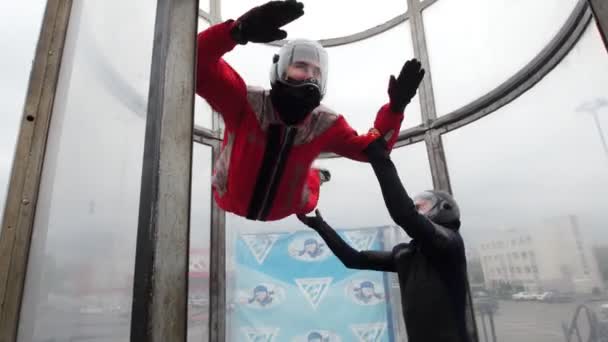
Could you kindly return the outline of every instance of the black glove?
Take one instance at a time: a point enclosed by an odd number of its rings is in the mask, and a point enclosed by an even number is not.
[[[298,214],[297,216],[300,221],[309,227],[317,231],[323,226],[327,224],[326,223],[321,215],[320,211],[317,208],[315,211],[315,216],[306,216],[303,214]]]
[[[363,151],[371,162],[375,160],[389,159],[389,152],[387,147],[387,143],[384,137],[380,137],[370,143]]]
[[[259,6],[253,8],[237,19],[236,24],[231,31],[232,38],[239,44],[246,44],[247,42],[266,43],[285,38],[288,34],[283,30],[278,29],[300,17],[304,14],[303,8],[304,4],[293,0],[287,0],[285,1],[271,1]]]
[[[391,75],[388,88],[388,92],[390,100],[390,107],[393,112],[402,113],[407,105],[415,95],[418,87],[425,74],[425,70],[421,68],[421,65],[419,61],[415,59],[411,59],[404,64],[397,79],[392,75]]]

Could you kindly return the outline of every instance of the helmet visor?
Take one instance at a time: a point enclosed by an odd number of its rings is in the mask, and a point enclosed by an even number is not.
[[[319,88],[320,94],[325,94],[327,76],[328,62],[327,54],[317,42],[297,42],[293,44],[289,44],[280,51],[277,69],[279,81],[294,86],[302,86],[313,85]]]
[[[432,193],[425,191],[415,196],[414,201],[414,205],[416,206],[416,210],[422,215],[430,215],[436,207],[438,202],[438,198]]]

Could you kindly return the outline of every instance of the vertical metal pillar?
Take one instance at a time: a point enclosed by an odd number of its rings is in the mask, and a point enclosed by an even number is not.
[[[210,260],[210,285],[209,289],[210,293],[209,322],[209,341],[215,341],[222,342],[226,340],[226,245],[225,222],[225,212],[218,206],[213,197],[213,193],[211,193],[211,227]],[[212,25],[218,23],[221,19],[221,0],[210,0],[210,15],[213,20]],[[223,132],[223,124],[222,119],[219,113],[213,111],[212,126],[213,131],[221,136]],[[221,150],[222,141],[214,141],[209,143],[213,146],[213,169],[215,169],[215,162]]]
[[[419,0],[407,0],[410,17],[411,33],[415,57],[419,59],[426,72],[425,77],[419,89],[419,96],[421,108],[422,121],[426,126],[437,119],[436,109],[432,84],[432,74],[427,46],[422,13],[423,5]],[[434,129],[429,129],[425,134],[425,140],[430,166],[434,189],[439,190],[443,190],[452,193],[452,191],[442,139],[440,133]],[[473,330],[469,332],[472,341],[479,341],[470,289],[467,279],[467,318],[468,324]]]
[[[19,135],[16,148],[0,238],[0,342],[12,342],[17,340],[17,331],[34,222],[39,188],[52,112],[72,4],[72,0],[49,0],[46,6],[29,83]]]
[[[198,0],[158,0],[148,104],[140,202],[131,326],[131,341],[186,341],[187,329],[187,278],[188,266],[191,180],[194,108],[196,38],[198,5]]]
[[[213,193],[211,193],[211,227],[210,258],[211,272],[209,289],[210,295],[209,341],[226,341],[226,245],[225,222],[225,212],[218,206],[213,197]],[[213,149],[213,168],[215,168],[215,162],[220,152],[221,141],[215,141],[212,143]]]
[[[419,89],[419,95],[422,119],[423,123],[428,124],[437,118],[436,109],[432,84],[432,73],[430,67],[430,62],[426,42],[422,13],[422,4],[417,0],[408,0],[408,10],[410,14],[410,23],[414,53],[417,59],[419,59],[426,73]],[[435,130],[428,130],[425,136],[425,141],[427,149],[434,189],[452,192],[441,136]]]

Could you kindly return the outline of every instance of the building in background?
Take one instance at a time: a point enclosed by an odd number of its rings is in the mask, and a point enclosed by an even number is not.
[[[595,257],[597,261],[599,269],[600,274],[604,283],[608,282],[608,245],[604,244],[594,244],[593,248]]]
[[[486,288],[496,289],[506,286],[510,288],[522,288],[528,291],[547,291],[551,290],[584,294],[603,289],[603,286],[596,259],[591,246],[590,241],[586,240],[579,226],[578,218],[573,215],[545,220],[541,225],[524,229],[510,229],[497,234],[493,238],[484,240],[478,246]]]
[[[469,283],[472,289],[483,288],[485,283],[484,280],[484,275],[482,267],[481,258],[478,249],[474,246],[469,246],[465,241],[465,249],[467,265],[467,270],[469,279]]]

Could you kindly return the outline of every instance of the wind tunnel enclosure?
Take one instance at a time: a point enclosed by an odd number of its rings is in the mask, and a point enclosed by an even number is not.
[[[212,200],[212,170],[223,139],[223,119],[201,98],[195,94],[196,33],[228,19],[234,19],[262,1],[211,0],[107,1],[47,0],[23,110],[12,115],[21,119],[10,159],[0,170],[7,183],[0,188],[3,209],[0,243],[0,341],[365,341],[407,341],[396,274],[345,269],[319,236],[293,217],[274,222],[250,221],[222,211]],[[388,101],[386,88],[390,74],[397,74],[406,59],[419,58],[427,74],[406,113],[396,148],[391,155],[410,195],[430,188],[452,191],[461,208],[471,298],[468,307],[477,330],[469,332],[473,341],[602,341],[608,337],[608,202],[605,197],[608,187],[608,67],[606,40],[608,10],[603,1],[565,0],[514,2],[479,0],[384,0],[382,5],[337,1],[305,1],[305,16],[286,27],[290,38],[303,37],[319,39],[329,53],[328,91],[324,103],[344,116],[359,133],[367,132],[379,107]],[[389,217],[371,166],[326,153],[315,164],[331,170],[332,180],[322,186],[319,206],[325,218],[354,249],[388,250],[409,238]],[[283,42],[239,45],[224,57],[250,85],[269,87],[268,74],[273,54]]]

